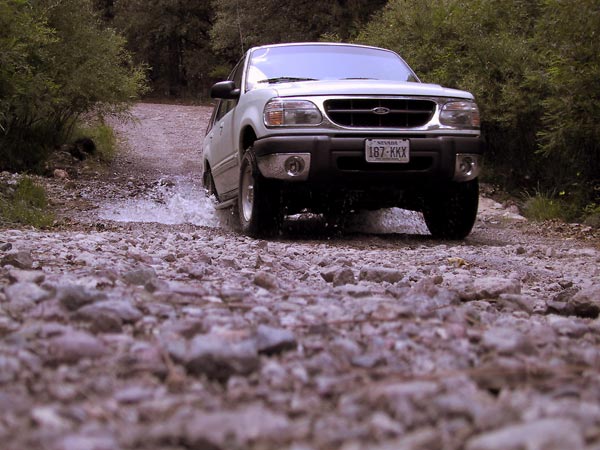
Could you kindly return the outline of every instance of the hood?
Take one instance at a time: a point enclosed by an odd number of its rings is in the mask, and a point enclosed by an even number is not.
[[[331,80],[329,81],[315,81],[272,84],[267,87],[276,91],[278,96],[282,97],[299,96],[321,96],[354,95],[401,96],[407,95],[412,96],[441,97],[453,97],[473,99],[473,95],[465,91],[447,88],[438,85],[414,82],[409,82],[374,80]]]

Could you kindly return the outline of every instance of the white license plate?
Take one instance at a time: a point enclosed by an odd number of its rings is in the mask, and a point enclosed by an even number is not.
[[[367,139],[365,145],[365,154],[367,162],[404,163],[409,163],[410,144],[408,139]]]

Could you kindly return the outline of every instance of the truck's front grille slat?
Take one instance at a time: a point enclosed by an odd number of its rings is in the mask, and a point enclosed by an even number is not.
[[[436,103],[430,100],[410,99],[355,99],[335,99],[324,101],[325,111],[331,121],[337,125],[354,128],[414,128],[424,126],[431,120],[436,108]]]

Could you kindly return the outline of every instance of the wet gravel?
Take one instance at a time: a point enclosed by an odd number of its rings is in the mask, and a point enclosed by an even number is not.
[[[430,239],[419,215],[394,210],[356,214],[346,235],[324,236],[317,220],[301,217],[289,222],[282,235],[270,241],[249,239],[228,228],[226,215],[217,215],[200,186],[200,143],[211,109],[195,106],[140,104],[133,111],[137,122],[117,123],[122,151],[109,169],[86,161],[71,167],[68,178],[39,179],[46,185],[57,214],[56,227],[43,231],[4,225],[0,230],[0,448],[10,450],[222,449],[355,450],[442,449],[493,450],[600,449],[600,251],[588,228],[572,225],[565,234],[524,221],[516,209],[483,197],[478,221],[470,238],[458,243]],[[18,177],[3,173],[4,182]]]

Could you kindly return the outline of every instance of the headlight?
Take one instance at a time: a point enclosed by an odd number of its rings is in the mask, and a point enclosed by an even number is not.
[[[300,126],[319,125],[322,121],[322,115],[316,105],[309,101],[303,100],[291,100],[273,99],[267,103],[264,109],[264,122],[267,127],[290,126]]]
[[[443,105],[440,115],[440,123],[447,126],[469,128],[474,128],[478,129],[480,126],[480,119],[479,110],[476,104],[470,101],[453,101]]]

